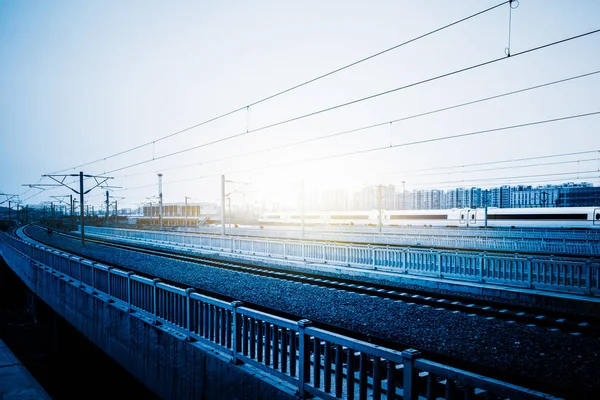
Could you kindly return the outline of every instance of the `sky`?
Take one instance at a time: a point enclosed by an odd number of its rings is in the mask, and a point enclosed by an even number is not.
[[[110,177],[110,195],[124,207],[136,207],[154,200],[158,194],[158,173],[162,173],[164,202],[202,201],[219,203],[221,175],[225,175],[227,193],[247,201],[294,202],[303,181],[305,191],[390,184],[410,190],[529,184],[537,185],[587,181],[600,186],[600,114],[501,130],[497,128],[600,112],[600,32],[534,51],[530,49],[600,29],[600,1],[521,0],[512,12],[507,4],[260,103],[255,102],[499,4],[503,1],[252,1],[25,1],[0,0],[0,193],[18,194],[23,204],[37,204],[74,193],[67,188],[43,186],[43,190],[23,185],[54,183],[47,174],[83,174]],[[431,111],[585,74],[592,75],[449,110],[389,123]],[[90,190],[86,202],[101,208],[106,188]],[[390,93],[303,118],[295,118],[406,86]],[[488,64],[423,83],[413,84],[493,60]],[[68,175],[63,181],[78,190],[77,179]],[[210,123],[201,123],[235,110],[240,110]],[[85,180],[86,191],[94,185],[92,180]],[[375,128],[344,132],[378,124]]]

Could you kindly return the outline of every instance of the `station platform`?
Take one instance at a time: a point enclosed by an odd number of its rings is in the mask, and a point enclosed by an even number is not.
[[[51,400],[51,398],[10,350],[1,339],[0,342],[0,399],[5,400]]]

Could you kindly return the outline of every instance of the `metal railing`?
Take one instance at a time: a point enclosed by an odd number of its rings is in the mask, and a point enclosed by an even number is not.
[[[351,229],[340,227],[336,229],[331,227],[325,227],[321,229],[304,230],[304,239],[375,244],[387,244],[412,246],[445,247],[480,250],[534,252],[554,254],[562,253],[567,254],[600,255],[600,229],[580,231],[531,229],[516,229],[512,230],[502,229],[458,228],[401,228],[395,230],[386,228],[382,234],[361,230],[360,226]],[[301,232],[297,229],[267,229],[263,230],[239,228],[228,228],[227,233],[231,235],[301,239]],[[220,229],[212,227],[203,227],[189,232],[209,234],[221,234]]]
[[[87,260],[0,233],[0,250],[7,263],[32,279],[31,268],[58,276],[68,283],[86,290],[90,293],[154,324],[164,324],[187,340],[195,340],[218,349],[220,353],[228,355],[233,363],[248,363],[297,387],[299,398],[315,397],[326,399],[417,399],[420,395],[432,400],[442,395],[449,399],[461,394],[466,398],[475,393],[531,399],[548,399],[552,396],[424,359],[418,351],[411,349],[400,352],[313,327],[308,320],[294,321],[248,308],[238,301],[227,302],[196,293],[191,289],[180,288]]]
[[[177,233],[90,227],[87,233],[147,241],[157,245],[184,245],[189,248],[193,248],[232,252],[238,254],[375,269],[390,271],[405,274],[462,280],[592,295],[600,294],[600,261],[592,258],[586,259],[537,255],[530,257],[518,254],[493,254],[484,252],[443,250],[390,246],[380,246],[292,240],[270,239],[215,235],[194,235]]]

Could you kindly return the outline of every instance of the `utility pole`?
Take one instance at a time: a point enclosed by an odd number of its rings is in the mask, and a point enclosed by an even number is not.
[[[222,235],[225,235],[225,176],[221,174],[221,211],[222,231]]]
[[[108,226],[109,218],[109,192],[107,189],[106,194],[106,212],[105,225]]]
[[[231,233],[231,197],[227,197],[228,203],[228,218],[230,231]]]
[[[159,191],[159,220],[160,228],[162,231],[163,225],[163,219],[162,221],[163,215],[163,204],[162,183],[162,173],[158,173]]]
[[[115,200],[115,225],[118,225],[118,200]]]
[[[378,185],[379,191],[379,193],[377,197],[379,201],[379,233],[382,233],[382,205],[383,195],[382,193],[383,185],[381,184]]]
[[[79,205],[80,203],[81,233],[81,240],[82,246],[85,246],[85,237],[84,233],[85,219],[84,194],[88,193],[95,188],[105,183],[108,179],[112,179],[111,177],[107,177],[90,175],[84,175],[81,170],[78,174],[59,175],[55,174],[51,175],[42,175],[42,177],[47,177],[55,181],[55,184],[27,184],[23,186],[35,187],[38,188],[44,186],[65,186],[80,196]],[[79,191],[65,183],[66,177],[76,177],[79,176]],[[86,191],[84,191],[84,177],[93,179],[96,184]]]
[[[485,194],[485,199],[484,218],[484,227],[487,228],[488,224],[488,189],[486,189]]]
[[[188,226],[188,204],[187,202],[188,198],[189,197],[185,196],[185,227],[187,230]]]
[[[84,225],[85,225],[84,221],[85,217],[84,212],[84,188],[83,173],[81,170],[79,174],[80,182],[80,192],[79,190],[80,198],[80,211],[81,219],[80,223],[81,227],[81,242],[82,246],[85,246]]]
[[[17,205],[20,200],[18,200],[18,195],[14,194],[10,194],[4,193],[0,191],[0,196],[6,196],[6,198],[4,201],[0,201],[0,205],[4,203],[4,202],[8,202],[8,217],[10,220],[11,216],[11,200],[16,197],[17,197],[17,199],[16,203]]]

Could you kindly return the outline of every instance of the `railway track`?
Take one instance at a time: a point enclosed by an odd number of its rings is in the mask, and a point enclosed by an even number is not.
[[[455,312],[464,312],[471,316],[477,316],[490,319],[494,318],[520,324],[567,332],[576,335],[584,335],[600,338],[600,318],[571,314],[567,315],[563,312],[546,309],[542,311],[534,307],[520,306],[487,300],[471,298],[459,295],[433,294],[426,290],[398,288],[390,285],[367,283],[356,280],[311,273],[283,270],[273,267],[259,266],[246,262],[219,261],[205,256],[184,254],[170,250],[152,248],[148,245],[141,245],[125,244],[107,239],[87,238],[86,241],[124,250],[140,252],[145,254],[157,256],[224,269],[295,282],[365,295],[429,307],[449,310]],[[56,232],[55,234],[70,238],[79,239],[77,235]]]

